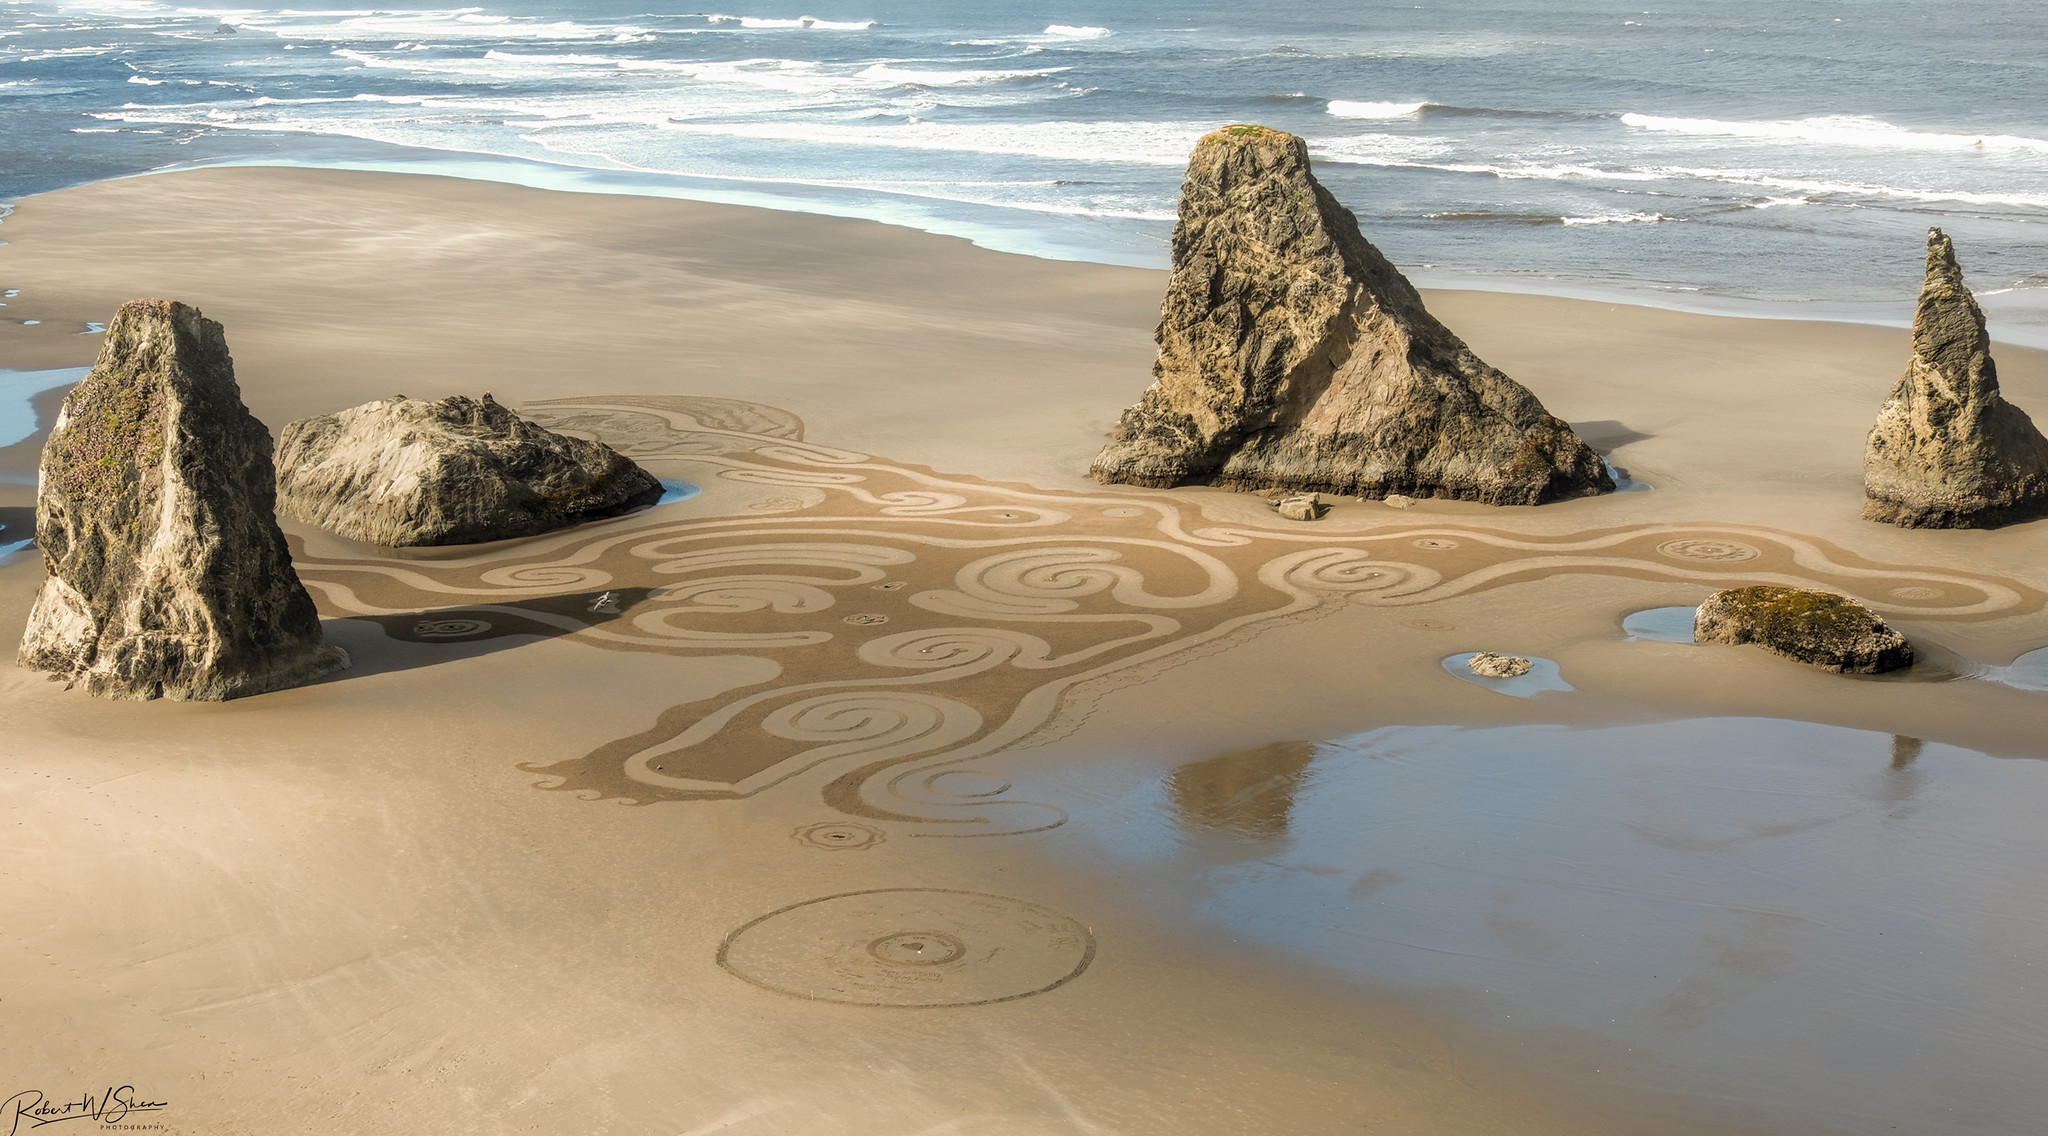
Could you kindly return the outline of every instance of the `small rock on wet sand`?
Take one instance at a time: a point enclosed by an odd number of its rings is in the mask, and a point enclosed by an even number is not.
[[[1473,674],[1491,678],[1508,678],[1527,674],[1532,668],[1532,661],[1524,657],[1504,655],[1490,652],[1479,652],[1466,663],[1468,668]]]

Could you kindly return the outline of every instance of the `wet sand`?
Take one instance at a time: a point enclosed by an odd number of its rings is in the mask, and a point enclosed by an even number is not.
[[[391,555],[288,524],[301,573],[357,668],[316,686],[217,706],[99,703],[18,670],[0,672],[6,859],[1,1064],[53,1098],[133,1082],[174,1130],[808,1132],[1861,1132],[1888,1115],[1921,1132],[2014,1131],[2040,1100],[2041,1006],[2005,996],[2041,968],[2042,890],[2029,880],[2048,694],[1968,674],[2048,644],[2048,523],[1985,533],[1910,533],[1860,523],[1860,440],[1906,354],[1899,330],[1720,318],[1487,292],[1432,292],[1432,310],[1653,491],[1530,509],[1344,502],[1315,527],[1290,525],[1244,494],[1104,490],[1080,476],[1106,429],[1146,384],[1162,273],[1032,260],[865,222],[384,174],[217,169],[105,183],[26,200],[0,229],[0,365],[23,371],[89,363],[94,322],[137,294],[183,298],[225,324],[247,403],[269,425],[391,394],[492,393],[704,492],[629,518],[483,549]],[[1903,680],[1844,679],[1750,651],[1626,638],[1624,616],[1767,580],[1862,595],[1930,652]],[[1440,660],[1482,649],[1542,657],[1572,689],[1519,698],[1448,675]],[[0,562],[0,634],[17,635],[42,573],[30,554]],[[32,503],[36,437],[0,452],[0,525]],[[1999,349],[2008,397],[2048,409],[2048,354]],[[1933,971],[1875,938],[1900,933],[1959,962]]]

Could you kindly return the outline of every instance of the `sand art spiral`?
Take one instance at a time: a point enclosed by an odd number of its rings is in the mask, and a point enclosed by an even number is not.
[[[1527,536],[1462,525],[1398,523],[1364,532],[1217,524],[1169,493],[1060,493],[957,477],[808,442],[795,415],[734,400],[638,396],[547,402],[527,410],[550,427],[600,438],[638,459],[707,487],[724,480],[750,501],[712,515],[703,497],[473,555],[402,559],[297,556],[299,571],[327,614],[374,619],[394,638],[423,644],[519,635],[565,637],[607,651],[766,658],[780,670],[774,681],[660,709],[650,727],[581,755],[531,766],[548,788],[640,802],[741,797],[797,782],[848,817],[911,826],[912,835],[981,835],[1042,829],[1062,822],[1057,808],[1011,798],[1005,783],[960,768],[1044,729],[1075,687],[1145,672],[1224,645],[1266,624],[1336,603],[1395,609],[1569,573],[1725,585],[1770,583],[1829,588],[1908,618],[1979,619],[2039,610],[2042,594],[1991,575],[1877,564],[1813,538],[1747,526],[1644,524],[1555,536]],[[1408,618],[1411,629],[1449,629],[1442,619]]]

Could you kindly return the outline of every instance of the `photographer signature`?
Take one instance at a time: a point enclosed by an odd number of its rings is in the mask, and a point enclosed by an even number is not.
[[[20,1132],[63,1121],[94,1118],[104,1124],[119,1123],[133,1114],[158,1111],[167,1107],[168,1102],[144,1099],[138,1096],[134,1086],[124,1085],[117,1088],[110,1087],[97,1096],[90,1092],[66,1101],[50,1100],[39,1090],[20,1091],[0,1103],[0,1121],[9,1125],[7,1136],[16,1136]]]

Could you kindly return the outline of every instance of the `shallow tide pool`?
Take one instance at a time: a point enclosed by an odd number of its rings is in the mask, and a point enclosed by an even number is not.
[[[2000,758],[1916,739],[1793,721],[1728,717],[1605,728],[1400,726],[1326,742],[1288,742],[1194,762],[1073,811],[1093,853],[1149,878],[1193,880],[1175,916],[1385,986],[1446,995],[1460,1014],[1521,1043],[1627,1056],[1626,1082],[1711,1102],[1711,1112],[1778,1132],[2026,1132],[2048,1109],[2048,761]]]
[[[33,436],[38,426],[33,401],[35,396],[53,388],[71,385],[83,378],[90,368],[75,367],[43,370],[14,370],[0,369],[0,447],[14,445]]]

